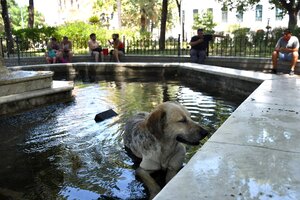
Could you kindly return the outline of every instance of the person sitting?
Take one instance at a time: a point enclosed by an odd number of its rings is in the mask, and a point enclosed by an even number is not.
[[[191,48],[190,54],[191,58],[191,62],[196,63],[203,64],[207,56],[208,45],[209,41],[213,40],[216,37],[220,37],[224,38],[224,36],[215,34],[204,34],[204,30],[201,28],[200,27],[197,31],[197,35],[196,35],[192,37],[190,42]]]
[[[290,29],[285,29],[283,33],[283,36],[278,40],[274,50],[272,54],[272,64],[273,66],[272,73],[276,74],[277,72],[277,67],[278,57],[280,61],[281,60],[285,61],[289,61],[291,62],[290,75],[294,75],[294,72],[295,68],[298,58],[299,41],[297,37],[296,36],[292,36]]]
[[[47,46],[47,51],[45,57],[46,55],[46,60],[48,64],[52,63],[56,63],[60,60],[61,56],[61,54],[59,50],[60,48],[55,37],[52,37],[48,45]]]
[[[113,57],[116,62],[120,62],[120,57],[124,55],[125,54],[125,50],[123,42],[122,43],[119,39],[119,34],[112,34],[112,36],[113,42],[109,41],[110,44],[113,45],[113,49],[110,53]]]
[[[72,62],[73,53],[72,50],[72,42],[68,40],[68,37],[66,36],[64,36],[62,41],[61,43],[61,47],[62,57],[64,62]]]
[[[90,40],[88,42],[89,51],[91,55],[95,57],[95,62],[98,62],[99,61],[99,57],[101,57],[102,62],[103,61],[102,48],[96,39],[96,35],[97,34],[94,33],[90,34]]]

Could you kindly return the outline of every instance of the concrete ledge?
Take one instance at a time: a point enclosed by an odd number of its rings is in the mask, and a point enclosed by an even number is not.
[[[271,58],[260,58],[238,57],[229,57],[211,56],[206,59],[206,64],[209,65],[226,67],[235,69],[239,69],[255,71],[266,72],[270,72],[272,68]],[[172,62],[181,63],[190,63],[190,56],[172,56],[150,55],[127,55],[122,58],[122,62],[137,62],[150,63],[154,62],[161,63],[168,63]],[[32,57],[28,58],[24,57],[19,60],[21,61],[20,65],[28,65],[45,64],[45,61],[44,57]],[[87,55],[78,55],[73,57],[73,63],[82,62],[93,62],[92,56]],[[18,66],[18,58],[6,58],[5,60],[6,66]],[[278,72],[289,73],[289,67],[288,63],[279,63],[278,68]],[[295,69],[295,73],[300,75],[300,63],[299,60]],[[105,55],[104,62],[110,62],[110,57]]]
[[[35,90],[51,87],[53,72],[39,72],[17,71],[13,71],[6,74],[2,74],[0,78],[0,96],[2,96],[20,93]]]
[[[43,89],[15,94],[0,97],[0,115],[15,114],[13,113],[24,111],[35,108],[39,106],[53,104],[51,103],[65,102],[73,100],[72,92],[73,88],[73,82],[67,81],[54,81],[51,87]]]

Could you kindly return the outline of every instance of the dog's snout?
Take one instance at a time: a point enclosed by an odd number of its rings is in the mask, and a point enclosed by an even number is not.
[[[208,131],[202,128],[201,129],[199,133],[201,137],[201,139],[205,138],[209,133]]]

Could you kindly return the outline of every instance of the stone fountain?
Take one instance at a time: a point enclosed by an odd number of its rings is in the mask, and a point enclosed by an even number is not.
[[[2,56],[0,56],[0,116],[11,114],[14,114],[41,106],[59,102],[69,101],[73,99],[72,93],[73,87],[73,82],[67,81],[53,81],[53,72],[49,71],[12,71],[5,67],[4,60]],[[2,55],[2,49],[0,45],[0,55]]]

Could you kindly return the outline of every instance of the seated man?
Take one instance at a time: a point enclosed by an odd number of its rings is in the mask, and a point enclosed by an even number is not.
[[[273,66],[272,73],[277,73],[277,61],[279,57],[279,60],[287,61],[291,61],[291,64],[290,75],[294,75],[294,72],[295,68],[298,58],[299,41],[297,37],[296,36],[292,36],[290,29],[285,29],[283,33],[283,35],[278,41],[272,54],[272,62]]]
[[[110,44],[113,45],[113,49],[110,53],[113,57],[116,62],[120,62],[120,57],[124,55],[125,54],[125,50],[123,42],[122,43],[119,39],[119,34],[113,34],[112,36],[113,42],[109,41]]]
[[[68,40],[68,38],[69,37],[65,36],[64,35],[63,40],[61,43],[61,49],[63,61],[68,62],[72,62],[72,58],[73,54],[72,49],[72,42]]]
[[[99,57],[101,57],[102,62],[103,61],[102,48],[96,39],[96,35],[97,34],[93,33],[91,34],[90,35],[90,40],[88,42],[89,51],[91,54],[91,55],[95,57],[95,62],[98,62],[99,61]]]
[[[191,62],[196,63],[203,64],[207,56],[207,51],[209,43],[209,41],[213,40],[216,37],[220,37],[224,38],[224,36],[215,34],[204,34],[204,30],[201,28],[200,27],[197,31],[197,35],[193,36],[189,44],[191,45],[190,55],[191,57]]]

